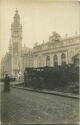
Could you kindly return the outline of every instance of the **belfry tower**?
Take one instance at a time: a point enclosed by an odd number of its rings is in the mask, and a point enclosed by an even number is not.
[[[20,17],[18,13],[18,10],[16,9],[13,22],[11,25],[11,35],[12,49],[12,74],[16,76],[21,70],[21,61],[22,63],[21,59],[22,47],[22,25],[20,23]]]

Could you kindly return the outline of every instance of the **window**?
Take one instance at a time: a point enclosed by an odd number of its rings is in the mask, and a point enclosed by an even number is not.
[[[54,60],[54,66],[57,66],[58,64],[58,59],[57,55],[54,55],[53,62]]]
[[[66,55],[63,53],[61,56],[61,58],[62,64],[66,64]]]
[[[50,66],[50,56],[47,56],[46,59],[46,66]]]
[[[39,59],[39,67],[41,67],[41,57],[39,57],[38,61]]]

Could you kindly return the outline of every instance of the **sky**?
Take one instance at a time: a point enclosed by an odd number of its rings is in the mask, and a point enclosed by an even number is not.
[[[3,57],[8,49],[9,41],[11,37],[11,24],[13,21],[13,17],[15,13],[16,8],[18,9],[20,16],[20,21],[22,25],[23,37],[22,43],[26,45],[26,47],[33,47],[35,42],[42,43],[43,39],[46,43],[47,42],[50,35],[55,31],[58,32],[63,38],[67,33],[69,37],[70,36],[74,35],[76,31],[79,35],[79,28],[80,16],[79,18],[80,11],[80,7],[79,2],[75,1],[71,1],[71,2],[67,0],[63,1],[59,0],[53,1],[55,0],[0,0],[0,28],[1,26],[0,35],[0,59]]]

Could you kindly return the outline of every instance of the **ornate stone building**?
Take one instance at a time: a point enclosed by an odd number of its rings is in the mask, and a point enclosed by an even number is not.
[[[65,38],[61,38],[61,37],[58,33],[54,32],[53,33],[49,38],[48,42],[44,43],[44,41],[42,44],[38,45],[35,46],[33,50],[33,58],[34,56],[33,62],[33,66],[36,67],[41,67],[48,66],[52,67],[56,65],[66,64],[70,64],[73,63],[72,58],[72,57],[79,53],[80,47],[80,35],[75,35],[71,37],[66,36]]]
[[[25,67],[32,67],[32,61],[33,63],[32,58],[32,49],[22,47],[22,25],[20,23],[20,16],[17,9],[16,9],[14,17],[13,22],[11,25],[11,38],[10,40],[8,52],[6,54],[3,58],[1,62],[1,76],[3,77],[5,73],[7,73],[14,76],[17,76],[19,73],[24,71]]]
[[[17,75],[17,73],[21,71],[21,59],[22,45],[22,25],[20,23],[20,17],[18,13],[18,10],[16,10],[14,17],[13,23],[11,25],[11,36],[12,50],[12,74]]]
[[[26,48],[26,46],[22,47],[22,25],[20,23],[20,17],[18,13],[18,11],[17,9],[14,16],[13,23],[11,25],[11,38],[9,43],[9,47],[8,51],[3,59],[2,58],[1,65],[1,76],[3,77],[5,73],[7,73],[11,75],[17,76],[19,72],[24,72],[25,67],[41,67],[48,66],[52,67],[56,65],[66,64],[70,64],[73,63],[73,57],[78,54],[79,54],[80,50],[80,35],[77,35],[77,34],[71,37],[66,36],[65,38],[61,38],[61,37],[58,33],[54,32],[53,33],[49,38],[49,40],[45,43],[44,44],[44,40],[42,44],[35,44],[35,48],[34,46],[33,49],[29,48]]]
[[[22,49],[22,73],[25,69],[25,67],[33,67],[33,50],[31,48],[27,48],[24,44],[24,47]]]

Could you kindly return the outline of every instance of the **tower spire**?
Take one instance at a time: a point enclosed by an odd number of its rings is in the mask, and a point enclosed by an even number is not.
[[[16,24],[20,24],[20,16],[18,12],[18,9],[16,7],[14,18],[14,23]]]
[[[18,10],[17,7],[15,11],[17,14]]]
[[[20,15],[18,13],[18,9],[16,8],[15,10],[15,14],[18,15]]]

